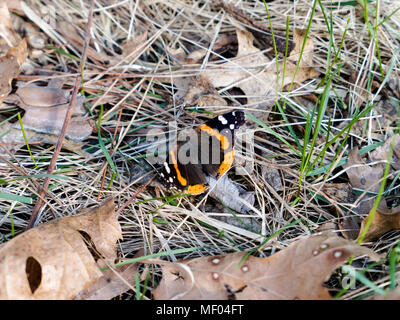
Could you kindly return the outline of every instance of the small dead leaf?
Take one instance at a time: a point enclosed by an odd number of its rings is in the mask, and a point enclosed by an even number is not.
[[[108,269],[103,272],[103,276],[96,281],[92,286],[85,290],[79,293],[73,300],[109,300],[117,296],[122,294],[132,288],[135,284],[135,276],[137,272],[138,268],[138,264],[129,264],[117,268],[114,270]]]
[[[216,59],[218,57],[214,57],[213,54],[214,53],[221,55],[223,53],[229,50],[233,50],[237,51],[237,36],[233,34],[226,34],[224,33],[219,36],[217,40],[214,44],[212,48],[210,56],[210,60]],[[200,63],[201,61],[206,55],[209,49],[205,48],[201,48],[192,52],[187,55],[185,62],[191,64]]]
[[[264,165],[261,170],[263,176],[268,183],[274,190],[279,191],[283,190],[282,178],[280,173],[278,169],[273,167],[271,167]]]
[[[387,83],[392,92],[395,96],[395,97],[400,98],[400,77],[398,73],[392,73],[392,74]]]
[[[185,94],[182,99],[186,107],[195,106],[197,107],[212,106],[222,107],[227,105],[227,102],[221,97],[216,89],[212,85],[208,79],[202,76],[198,76],[200,77],[193,79]]]
[[[386,136],[393,135],[393,131],[396,126],[396,122],[398,121],[398,117],[400,110],[400,106],[399,102],[394,100],[389,99],[385,99],[380,101],[377,106],[373,109],[374,115],[378,116],[381,115],[381,118],[377,118],[376,120],[372,121],[372,126],[371,131],[374,132],[378,131],[379,132],[384,132]],[[379,137],[378,133],[373,135]]]
[[[325,183],[322,188],[321,191],[335,201],[341,203],[350,203],[354,201],[353,191],[351,186],[347,183]]]
[[[342,234],[346,239],[353,240],[357,239],[359,232],[360,228],[360,224],[361,218],[357,216],[351,215],[349,213],[345,213],[345,214],[342,218],[338,226]]]
[[[379,191],[380,185],[379,181],[380,181],[383,175],[384,165],[382,163],[371,166],[368,165],[364,162],[359,153],[358,147],[354,147],[349,153],[348,159],[347,163],[343,165],[344,168],[348,168],[346,172],[350,181],[351,187],[359,189],[364,190],[368,192],[375,193]],[[373,205],[374,199],[371,198],[361,201],[358,210],[358,214],[368,214],[371,209]]]
[[[332,200],[336,202],[341,204],[346,203],[346,204],[353,203],[357,198],[353,191],[353,190],[349,183],[325,183],[321,190],[324,194]],[[351,240],[355,240],[358,235],[360,227],[361,219],[359,216],[351,214],[350,212],[342,211],[342,215],[338,224],[338,227],[343,236],[347,239]]]
[[[27,49],[27,44],[25,39],[21,41],[20,37],[13,29],[7,3],[3,1],[0,4],[0,37],[1,41],[0,46],[2,55],[0,58],[0,72],[1,76],[0,87],[0,103],[5,99],[11,90],[11,82],[20,72],[22,63],[26,60],[28,52]]]
[[[388,209],[385,205],[381,204],[378,208],[373,217],[371,223],[363,240],[365,242],[378,238],[387,232],[400,229],[400,206],[392,209]],[[365,229],[365,225],[369,217],[368,215],[362,222],[361,227],[358,238],[359,238]]]
[[[354,147],[349,153],[348,159],[347,163],[343,165],[344,168],[348,168],[346,172],[349,178],[351,184],[353,188],[357,188],[371,192],[378,192],[381,184],[377,183],[382,177],[383,173],[383,165],[369,166],[364,162],[359,153],[358,147]]]
[[[146,41],[148,36],[148,32],[146,31],[135,37],[131,40],[127,42],[122,45],[122,56],[125,57],[131,54],[135,51],[140,47],[142,46],[145,41]]]
[[[85,41],[80,31],[80,27],[71,21],[67,21],[63,19],[56,19],[56,27],[54,31],[59,33],[60,37],[64,37],[68,41],[68,46],[74,48],[79,53],[85,42]],[[110,58],[103,50],[98,51],[91,46],[87,46],[87,52],[88,58],[94,60],[92,61],[96,61],[99,65],[106,61]],[[92,41],[98,41],[93,39]],[[98,47],[101,48],[101,46]]]
[[[207,177],[207,181],[210,187],[210,191],[209,196],[219,200],[231,209],[240,213],[245,213],[252,209],[248,207],[248,206],[239,200],[237,199],[242,199],[246,201],[251,206],[253,206],[255,202],[255,192],[248,192],[244,189],[238,184],[229,179],[228,175],[224,175],[219,179],[217,180],[210,176]]]
[[[5,99],[11,90],[11,83],[14,78],[19,74],[22,63],[24,62],[27,56],[27,45],[25,39],[20,42],[18,46],[10,48],[5,56],[0,57],[0,74],[2,75],[0,83],[0,103]]]
[[[281,54],[285,54],[286,44],[286,40],[284,35],[274,32],[275,35],[275,39],[273,39],[271,30],[267,28],[265,23],[258,21],[244,11],[240,9],[236,4],[230,3],[226,1],[220,0],[214,0],[213,3],[217,8],[221,8],[228,14],[236,20],[249,31],[253,33],[254,37],[261,41],[265,42],[266,46],[272,48],[275,44],[278,52]],[[288,45],[289,53],[293,47],[293,43],[289,39]]]
[[[192,259],[169,264],[163,265],[163,276],[159,286],[153,291],[154,299],[206,299],[210,300],[247,299],[331,299],[328,290],[321,285],[330,277],[332,272],[346,261],[351,256],[367,255],[376,260],[381,257],[371,250],[339,237],[329,231],[318,235],[310,236],[294,242],[286,248],[267,258],[258,258],[250,256],[242,262],[241,261],[245,253],[241,252],[217,256]]]
[[[6,102],[10,104],[14,104],[22,108],[26,111],[22,118],[22,122],[27,141],[30,145],[39,143],[56,144],[64,123],[66,112],[71,98],[70,93],[66,90],[61,89],[60,83],[56,85],[56,81],[51,81],[47,87],[29,86],[18,88],[15,93],[7,97]],[[71,119],[66,131],[66,137],[63,142],[63,147],[79,154],[85,157],[91,156],[82,149],[83,141],[92,133],[93,127],[91,121],[84,115],[85,111],[83,104],[86,99],[82,96],[78,95],[74,105],[73,116]],[[21,148],[26,145],[25,139],[19,121],[12,124],[7,122],[0,126],[0,145],[7,149],[9,152],[14,153]]]
[[[121,229],[114,210],[114,201],[110,199],[98,207],[87,210],[77,216],[65,217],[29,230],[7,242],[0,248],[0,299],[71,299],[83,290],[87,288],[103,275],[99,268],[99,261],[109,264],[113,264],[116,257],[115,242],[122,237]],[[96,263],[81,233],[88,235],[93,243],[97,253],[103,258]]]
[[[89,288],[82,291],[73,299],[75,300],[109,300],[117,296],[122,294],[130,289],[132,289],[135,283],[135,277],[139,267],[140,263],[132,263],[125,265],[121,266],[115,269],[108,269],[103,271],[103,276],[100,278],[91,286]],[[135,258],[140,257],[144,255],[144,251],[145,250],[141,249],[135,254]]]

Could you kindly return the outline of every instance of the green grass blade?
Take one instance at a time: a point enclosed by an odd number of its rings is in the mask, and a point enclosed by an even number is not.
[[[355,278],[363,284],[368,287],[376,293],[382,295],[386,295],[386,292],[382,289],[378,287],[371,281],[362,274],[356,270],[352,267],[347,265],[342,266],[342,268],[343,271],[350,274],[354,274]]]
[[[98,138],[99,144],[104,155],[108,163],[113,171],[117,177],[118,179],[118,173],[115,165],[109,153],[101,136],[101,121],[103,114],[103,105],[101,105],[100,112],[100,113],[97,124],[98,134]]]
[[[19,112],[18,113],[18,118],[21,129],[28,151],[33,162],[36,168],[37,166],[37,164],[34,158],[30,149],[29,145],[24,128],[22,122],[21,116]]]
[[[30,197],[21,196],[7,193],[4,193],[0,192],[0,199],[10,200],[11,201],[15,201],[26,204],[32,204],[32,198]]]

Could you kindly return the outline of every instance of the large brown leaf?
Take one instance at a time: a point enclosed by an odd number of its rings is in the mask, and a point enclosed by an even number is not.
[[[163,279],[153,293],[155,299],[298,299],[331,299],[328,290],[321,285],[328,279],[332,272],[346,261],[350,256],[367,255],[376,260],[380,257],[369,249],[357,245],[330,232],[326,232],[296,241],[283,250],[267,258],[259,258],[251,256],[241,263],[243,257],[246,253],[241,252],[224,255],[192,259],[169,264],[163,265]]]
[[[81,233],[87,234],[93,243],[97,252],[101,258],[102,264],[112,264],[116,257],[115,245],[117,240],[121,238],[121,229],[114,208],[114,200],[110,199],[102,205],[77,216],[65,217],[29,230],[4,244],[0,249],[0,299],[71,299],[83,290],[87,288],[103,275],[99,267],[87,246]]]

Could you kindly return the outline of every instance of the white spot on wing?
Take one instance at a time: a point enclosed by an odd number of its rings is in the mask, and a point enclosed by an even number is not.
[[[229,122],[221,115],[219,117],[218,115],[218,120],[224,125],[225,125]]]
[[[169,175],[171,171],[167,162],[164,162],[164,166],[166,171],[167,171],[167,172]]]

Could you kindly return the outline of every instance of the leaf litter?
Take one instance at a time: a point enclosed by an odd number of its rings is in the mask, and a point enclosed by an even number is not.
[[[241,89],[247,98],[247,106],[259,108],[270,107],[275,102],[278,92],[285,86],[293,81],[302,82],[318,75],[313,63],[313,40],[309,38],[305,41],[304,50],[300,60],[300,54],[305,34],[304,30],[295,29],[294,34],[294,48],[288,55],[285,65],[281,60],[277,63],[264,55],[263,51],[254,46],[254,37],[252,33],[236,26],[236,31],[238,47],[237,55],[229,61],[217,64],[211,64],[200,70],[199,74],[200,80],[195,77],[180,77],[174,83],[179,87],[176,95],[177,99],[182,97],[185,104],[192,105],[199,102],[192,96],[202,96],[209,91],[213,92],[214,101],[210,99],[203,101],[204,97],[199,105],[204,106],[208,102],[216,108],[225,104],[220,104],[217,92],[210,88],[221,88],[225,90],[232,87],[237,87]],[[196,56],[193,52],[187,56],[182,49],[170,50],[170,53],[182,64],[187,61],[200,63],[207,53],[207,49],[196,51]]]

